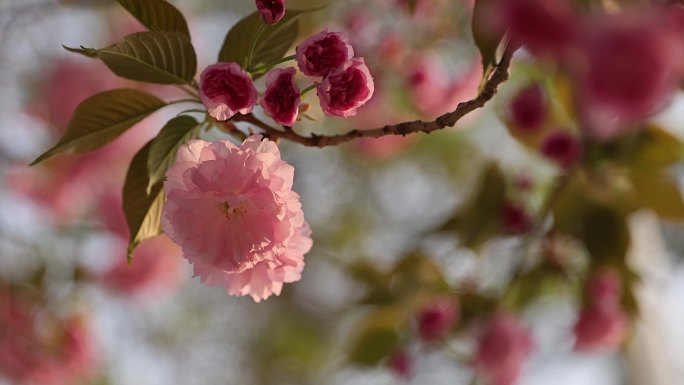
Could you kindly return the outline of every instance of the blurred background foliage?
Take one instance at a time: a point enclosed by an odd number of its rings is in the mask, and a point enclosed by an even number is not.
[[[682,266],[684,205],[680,192],[684,99],[678,94],[670,108],[640,130],[608,143],[584,143],[582,162],[553,159],[539,150],[545,137],[559,128],[575,135],[578,130],[570,82],[562,72],[536,63],[523,52],[513,64],[512,77],[494,101],[453,128],[432,134],[365,140],[334,148],[315,149],[282,142],[283,157],[296,167],[295,189],[300,195],[315,238],[302,281],[285,287],[282,295],[257,305],[247,298],[234,298],[191,279],[189,269],[176,248],[163,238],[137,251],[131,269],[122,269],[126,256],[119,197],[128,160],[163,124],[161,117],[153,116],[106,148],[85,156],[62,156],[30,170],[25,165],[59,136],[76,104],[93,93],[118,86],[141,87],[110,75],[103,64],[62,51],[61,45],[104,47],[141,27],[113,1],[16,1],[0,2],[0,81],[5,96],[0,105],[4,117],[0,133],[0,308],[29,318],[41,337],[30,343],[68,373],[25,379],[15,378],[7,367],[0,367],[0,383],[36,383],[51,384],[388,384],[402,381],[418,384],[475,384],[471,364],[477,332],[487,315],[503,309],[520,314],[532,328],[536,342],[532,358],[526,365],[520,384],[675,384],[684,372],[682,337],[684,270]],[[376,78],[376,97],[353,120],[325,119],[311,96],[308,117],[297,124],[300,132],[336,133],[417,118],[433,118],[475,95],[481,79],[480,60],[470,32],[471,5],[467,1],[421,0],[412,14],[408,0],[340,1],[302,19],[301,38],[324,28],[346,31]],[[637,318],[632,344],[613,354],[594,355],[573,353],[572,327],[583,300],[583,282],[591,271],[608,266],[619,272],[623,280],[622,307]],[[187,17],[201,68],[213,62],[227,29],[254,9],[252,1],[174,1]],[[445,338],[430,342],[421,340],[417,316],[426,305],[441,297],[459,303],[460,319]],[[551,104],[541,130],[524,131],[510,117],[509,105],[518,92],[531,84],[538,85]],[[166,86],[142,86],[169,99],[182,93]],[[0,327],[0,338],[19,331],[7,322]],[[310,8],[313,2],[288,0],[290,8]],[[66,334],[73,345],[68,354],[60,352]],[[218,129],[202,134],[205,139],[224,137]],[[13,302],[31,304],[14,311]]]

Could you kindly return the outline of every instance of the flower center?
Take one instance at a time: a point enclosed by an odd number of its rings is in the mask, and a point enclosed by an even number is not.
[[[225,217],[229,219],[236,216],[240,216],[243,219],[246,214],[246,208],[244,204],[240,202],[239,206],[232,206],[226,201],[217,203],[218,208]]]

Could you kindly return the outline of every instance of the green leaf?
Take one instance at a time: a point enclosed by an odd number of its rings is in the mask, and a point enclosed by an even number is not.
[[[299,25],[298,18],[304,14],[322,9],[325,6],[302,10],[288,9],[281,22],[266,26],[259,38],[254,49],[252,60],[252,68],[260,63],[270,63],[282,58],[292,45],[299,34]],[[258,12],[254,12],[241,20],[230,29],[226,36],[218,58],[219,62],[236,62],[244,65],[254,38],[262,24],[261,18]]]
[[[629,165],[634,168],[655,168],[666,167],[677,161],[681,160],[684,154],[684,144],[671,134],[659,127],[654,125],[649,125],[640,131],[637,137],[635,147],[628,161]]]
[[[374,365],[392,353],[398,348],[400,340],[399,338],[398,329],[406,316],[405,313],[396,307],[382,307],[370,313],[357,327],[358,332],[351,345],[348,355],[350,360],[355,363],[363,365]]]
[[[679,186],[671,177],[662,172],[633,172],[630,176],[638,202],[642,207],[646,207],[652,210],[661,217],[667,219],[684,219],[684,203]]]
[[[102,49],[65,47],[68,51],[79,53],[89,57],[96,57],[100,59],[118,76],[133,80],[161,84],[185,84],[191,82],[197,70],[197,65],[195,51],[189,39],[186,35],[176,32],[141,32],[128,35],[120,42],[110,47]]]
[[[123,207],[130,234],[128,257],[130,263],[134,248],[142,241],[162,233],[160,220],[164,201],[164,195],[161,182],[154,185],[148,191],[149,179],[147,167],[150,149],[153,145],[151,140],[134,156],[127,173],[123,190]]]
[[[607,264],[622,263],[631,241],[631,237],[625,216],[615,209],[608,207],[599,205],[595,205],[584,212],[582,223],[583,230],[581,236],[592,258],[593,264]]]
[[[474,7],[472,19],[471,29],[474,41],[480,52],[482,57],[484,72],[486,75],[488,69],[495,65],[497,60],[496,55],[497,49],[504,37],[504,31],[498,26],[491,25],[492,18],[490,15],[494,7],[497,0],[476,0]]]
[[[173,118],[164,126],[156,137],[152,140],[147,161],[147,167],[149,174],[149,179],[147,188],[149,193],[152,186],[163,180],[165,174],[168,169],[175,161],[177,151],[180,146],[192,137],[196,137],[199,131],[200,125],[193,117],[183,115]]]
[[[505,199],[506,184],[502,171],[493,163],[485,170],[478,189],[469,202],[465,204],[454,217],[441,227],[442,231],[455,231],[460,235],[462,244],[468,247],[475,249],[500,231],[500,219]]]
[[[166,105],[165,102],[152,95],[142,91],[130,89],[117,89],[99,93],[87,99],[77,107],[67,127],[64,135],[58,143],[31,163],[33,165],[58,153],[76,152],[81,153],[97,149],[113,141],[131,127],[147,116]]]
[[[146,27],[152,31],[156,31],[177,32],[190,37],[189,30],[185,19],[181,12],[165,0],[117,0],[117,2]]]

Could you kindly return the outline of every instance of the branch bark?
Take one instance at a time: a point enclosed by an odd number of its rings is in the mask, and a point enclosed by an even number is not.
[[[306,146],[323,147],[337,145],[361,138],[377,138],[389,135],[406,135],[419,132],[430,133],[448,127],[454,126],[462,117],[475,110],[484,106],[497,92],[500,85],[507,80],[509,75],[508,71],[514,50],[509,48],[505,50],[495,70],[475,98],[458,104],[457,108],[453,111],[440,116],[432,121],[425,121],[419,120],[403,122],[395,125],[386,125],[380,128],[360,130],[356,129],[343,134],[333,135],[325,135],[311,134],[311,136],[302,136],[286,126],[283,130],[274,128],[258,119],[253,114],[235,116],[234,121],[242,121],[251,123],[263,130],[266,136],[273,138],[283,138]]]

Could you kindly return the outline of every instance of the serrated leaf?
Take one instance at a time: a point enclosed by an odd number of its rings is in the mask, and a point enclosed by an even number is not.
[[[146,27],[151,31],[157,31],[178,32],[190,37],[189,30],[185,19],[181,12],[165,0],[117,0],[117,2]]]
[[[172,119],[164,126],[156,137],[152,140],[147,161],[147,167],[149,174],[149,179],[147,189],[149,193],[152,186],[163,180],[166,172],[170,166],[174,163],[178,148],[189,139],[197,135],[201,124],[191,116],[179,116]]]
[[[182,33],[174,32],[141,32],[128,35],[120,42],[110,47],[102,49],[80,48],[81,49],[65,47],[69,51],[100,59],[118,76],[132,80],[160,84],[185,84],[191,82],[197,70],[197,65],[195,51],[188,37]]]
[[[260,63],[268,63],[281,59],[291,47],[298,35],[299,31],[298,18],[304,14],[322,9],[323,7],[302,10],[288,9],[281,22],[266,26],[255,46],[252,59],[252,67]],[[258,12],[254,12],[241,20],[230,29],[226,36],[218,58],[219,62],[237,62],[244,66],[253,39],[262,25],[261,17]]]
[[[130,234],[128,256],[129,262],[135,247],[144,240],[153,237],[162,233],[160,220],[164,201],[163,184],[160,182],[154,185],[148,190],[149,179],[147,167],[148,159],[152,141],[150,141],[135,155],[128,169],[123,190],[123,207]]]
[[[155,96],[142,91],[131,89],[117,89],[99,93],[87,99],[77,107],[67,127],[64,135],[58,143],[31,163],[33,165],[56,154],[61,153],[75,152],[80,153],[97,149],[113,141],[131,127],[155,111],[168,104]]]
[[[495,65],[497,60],[496,57],[497,49],[504,36],[504,31],[498,26],[494,26],[490,23],[493,19],[490,14],[493,8],[496,7],[495,0],[476,0],[474,5],[471,28],[473,39],[481,54],[484,71],[486,75],[488,69]]]

